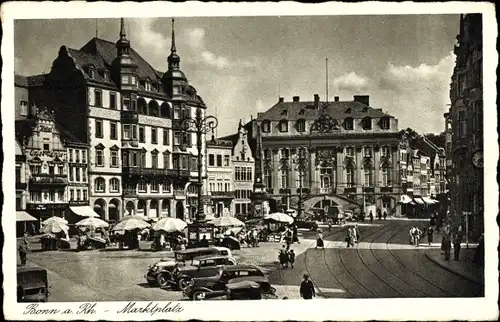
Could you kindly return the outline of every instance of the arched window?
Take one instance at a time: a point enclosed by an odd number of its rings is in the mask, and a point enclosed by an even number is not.
[[[96,178],[94,183],[95,185],[94,189],[96,193],[97,192],[105,192],[105,182],[104,178],[100,177],[99,177],[97,178]]]
[[[115,178],[111,178],[109,183],[110,187],[110,192],[119,192],[120,188],[120,183],[119,179]]]
[[[328,193],[334,185],[335,179],[335,175],[333,169],[333,167],[329,165],[324,165],[320,167],[320,172],[321,192],[324,193]]]
[[[369,167],[365,166],[364,169],[364,185],[367,187],[372,187],[373,185],[373,180],[372,169]]]
[[[151,100],[148,105],[149,105],[149,111],[148,115],[158,117],[159,115],[159,107],[158,103],[154,100]]]
[[[347,167],[346,168],[346,186],[349,188],[354,187],[355,184],[354,179],[354,171],[353,167],[349,166]]]
[[[168,103],[162,103],[160,110],[160,114],[159,116],[167,118],[171,118],[171,114],[170,107]]]
[[[138,113],[141,114],[146,115],[147,113],[147,104],[144,98],[140,98],[137,100],[138,108]]]
[[[305,132],[305,123],[306,123],[304,119],[300,119],[298,120],[297,121],[297,125],[296,123],[297,129],[297,131],[300,132]]]

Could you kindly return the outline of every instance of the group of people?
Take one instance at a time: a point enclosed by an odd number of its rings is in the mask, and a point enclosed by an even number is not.
[[[354,247],[354,244],[359,242],[360,236],[358,225],[354,225],[356,226],[351,226],[347,227],[345,240],[347,243],[347,247]]]
[[[292,248],[291,250],[289,245],[282,245],[282,247],[279,252],[278,257],[281,267],[282,268],[288,268],[289,264],[292,269],[294,267],[295,257],[295,253],[293,249]]]

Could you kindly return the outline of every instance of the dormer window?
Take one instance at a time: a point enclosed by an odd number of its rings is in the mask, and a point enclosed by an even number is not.
[[[145,82],[145,90],[147,91],[151,91],[151,84],[147,79]]]
[[[385,130],[389,130],[390,128],[390,118],[386,117],[385,117],[380,120],[380,125],[381,129]]]
[[[345,111],[346,114],[350,114],[352,111],[352,109],[351,108],[347,108]]]
[[[305,132],[305,123],[306,123],[304,119],[298,119],[296,125],[298,133],[299,132]]]
[[[128,84],[129,82],[129,76],[127,75],[122,75],[121,78],[121,83],[124,84]]]
[[[89,68],[89,77],[92,79],[96,78],[95,77],[95,71],[93,67],[91,65]]]
[[[372,128],[372,119],[370,117],[366,117],[362,119],[362,126],[363,130],[371,130]]]
[[[301,109],[299,112],[299,115],[304,115],[305,113],[305,109]]]
[[[282,116],[287,116],[288,115],[287,110],[282,110],[281,115]]]
[[[288,132],[288,121],[286,120],[281,120],[279,124],[279,128],[280,132]]]
[[[345,130],[353,130],[354,128],[354,122],[353,118],[349,117],[344,120],[344,126]]]
[[[364,107],[363,107],[362,111],[363,113],[367,113],[368,111],[368,107],[366,106]]]
[[[267,133],[271,132],[270,131],[270,121],[268,120],[266,120],[262,122],[261,127],[262,132]]]

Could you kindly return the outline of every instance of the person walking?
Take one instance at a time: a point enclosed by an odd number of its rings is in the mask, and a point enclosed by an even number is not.
[[[434,230],[431,224],[427,229],[427,233],[428,245],[431,245],[433,242],[433,236]]]
[[[384,210],[383,215],[384,220],[387,220],[387,212],[388,211]]]
[[[354,238],[355,238],[354,234],[353,229],[352,227],[348,227],[347,230],[346,240],[347,244],[347,248],[354,246]]]
[[[370,222],[373,222],[374,217],[372,212],[371,210],[369,214],[370,220]]]
[[[460,259],[460,254],[462,239],[462,233],[460,230],[455,233],[453,241],[454,255],[454,259],[455,261],[459,261]]]
[[[304,299],[311,299],[316,296],[314,286],[312,282],[307,274],[302,275],[304,280],[303,280],[300,286],[300,296]]]
[[[291,268],[294,268],[295,256],[296,255],[293,249],[290,249],[289,254],[288,252],[289,257],[289,261]]]
[[[360,236],[359,231],[358,225],[356,224],[353,229],[353,231],[355,238],[355,243],[359,243]]]
[[[287,268],[288,266],[288,262],[289,258],[288,257],[288,253],[286,247],[286,245],[282,245],[282,247],[279,252],[278,257],[281,267],[282,268]]]
[[[421,235],[422,233],[418,227],[416,227],[415,226],[413,235],[414,245],[416,247],[418,247],[420,242]]]
[[[29,246],[28,236],[27,232],[24,232],[22,240],[20,241],[19,252],[21,262],[21,266],[25,266],[27,261],[27,254],[28,252],[30,247]]]
[[[318,233],[316,248],[315,246],[315,250],[316,249],[319,247],[323,249],[324,251],[324,245],[323,236],[321,232]]]

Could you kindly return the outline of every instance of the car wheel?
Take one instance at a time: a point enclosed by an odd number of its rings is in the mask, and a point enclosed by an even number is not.
[[[193,299],[195,301],[201,301],[205,299],[205,292],[203,291],[195,291],[193,294],[192,300]]]
[[[189,284],[189,280],[186,278],[181,278],[178,282],[178,287],[180,290],[184,290],[188,285]]]
[[[162,273],[158,275],[157,278],[158,285],[163,288],[167,287],[169,284],[168,279],[169,281],[169,275],[166,273]]]

